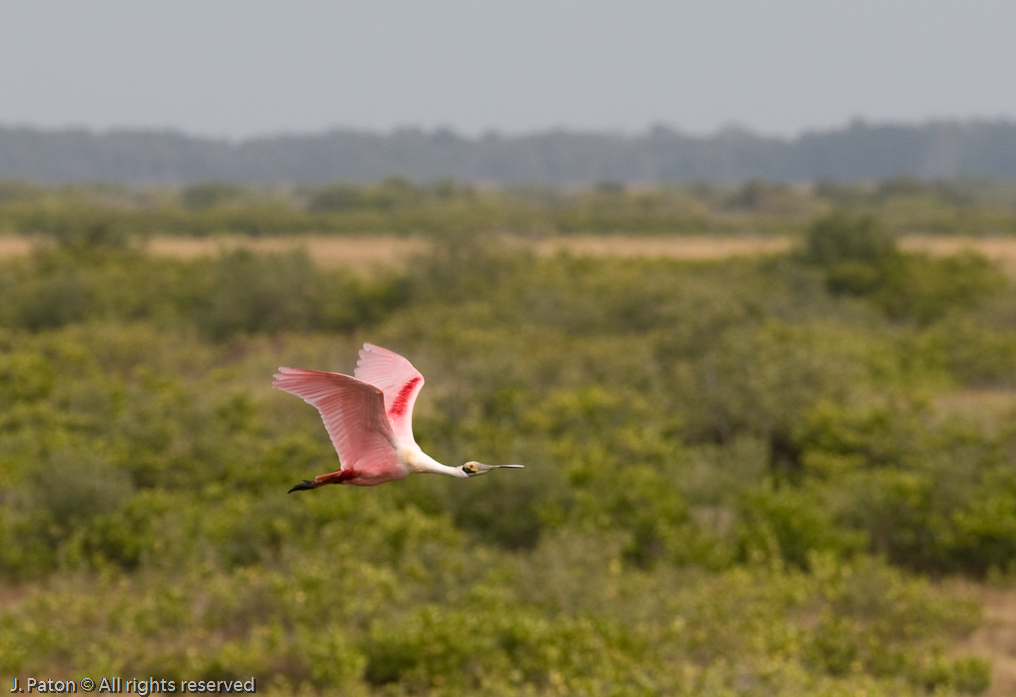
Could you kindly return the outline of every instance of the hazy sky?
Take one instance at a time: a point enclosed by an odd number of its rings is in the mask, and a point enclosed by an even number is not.
[[[1012,0],[673,0],[405,0],[171,0],[163,3],[132,0],[0,0],[0,125],[115,127],[170,127],[191,133],[232,137],[350,127],[386,131],[400,126],[448,127],[470,136],[488,130],[515,133],[553,128],[639,132],[658,122],[692,133],[709,133],[733,123],[766,133],[795,134],[805,129],[840,127],[856,116],[875,122],[961,117],[1016,118],[1016,3]]]

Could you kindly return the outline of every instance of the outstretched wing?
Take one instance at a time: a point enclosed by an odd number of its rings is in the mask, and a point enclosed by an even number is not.
[[[395,436],[403,443],[415,443],[412,430],[412,420],[413,408],[417,397],[424,384],[424,377],[407,359],[389,350],[365,342],[354,372],[355,377],[379,388],[383,393],[385,410]]]
[[[350,376],[335,373],[280,367],[272,386],[298,396],[317,408],[340,459],[339,481],[355,479],[357,484],[375,484],[402,478],[408,475],[409,471],[399,457],[397,440],[385,413],[384,397],[378,387]]]

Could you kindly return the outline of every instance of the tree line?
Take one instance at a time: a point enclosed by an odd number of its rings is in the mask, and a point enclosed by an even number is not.
[[[690,135],[665,126],[655,126],[640,134],[556,130],[520,135],[484,134],[471,138],[446,129],[403,129],[385,133],[340,129],[324,133],[263,136],[237,142],[159,130],[45,130],[28,127],[0,126],[0,178],[22,178],[45,182],[97,180],[137,184],[182,184],[215,179],[257,183],[318,183],[335,180],[368,182],[399,174],[417,182],[447,178],[500,184],[525,181],[552,184],[588,184],[607,181],[630,183],[690,181],[742,182],[753,178],[787,182],[892,178],[1016,177],[1016,121],[934,121],[922,124],[873,124],[857,119],[843,128],[803,133],[793,138],[767,136],[731,126],[711,135]]]

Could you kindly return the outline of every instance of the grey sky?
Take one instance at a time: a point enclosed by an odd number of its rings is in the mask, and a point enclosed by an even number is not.
[[[692,133],[707,133],[733,123],[766,133],[795,134],[805,129],[837,127],[858,116],[877,122],[1016,115],[1016,3],[1011,0],[704,0],[693,2],[646,0],[429,0],[425,2],[278,0],[88,0],[0,0],[0,125],[115,127],[170,127],[197,134],[243,136],[352,127],[386,131],[399,126],[448,127],[470,135],[489,129],[515,133],[559,127],[638,132],[658,122]]]

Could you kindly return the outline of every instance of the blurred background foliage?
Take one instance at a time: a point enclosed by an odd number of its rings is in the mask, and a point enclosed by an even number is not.
[[[208,181],[177,188],[139,189],[117,184],[44,185],[20,180],[0,180],[0,233],[45,234],[67,243],[98,238],[108,242],[128,236],[139,238],[155,235],[213,236],[223,234],[266,236],[305,234],[388,234],[441,236],[448,230],[496,230],[526,237],[578,234],[803,234],[815,217],[836,210],[875,216],[892,236],[915,233],[981,236],[1016,233],[1016,184],[1007,180],[967,179],[929,181],[907,178],[851,183],[824,181],[803,187],[751,179],[741,184],[681,183],[641,186],[605,181],[594,187],[555,187],[523,183],[493,187],[447,179],[416,183],[401,176],[370,184],[338,181],[323,185],[275,186]]]
[[[732,192],[710,188],[642,194],[607,185],[586,192],[480,191],[450,181],[422,188],[393,179],[370,187],[341,185],[269,196],[219,181],[173,193],[42,187],[9,182],[0,187],[0,220],[17,231],[45,232],[58,242],[0,263],[0,673],[76,677],[113,674],[195,679],[258,677],[265,692],[367,695],[771,695],[903,695],[980,693],[989,686],[989,663],[951,648],[980,623],[979,605],[932,581],[949,575],[981,580],[1016,573],[1016,290],[997,267],[973,253],[937,259],[900,251],[894,239],[902,196],[1011,222],[980,188],[965,196],[934,184],[822,185],[809,194],[756,182]],[[278,364],[351,373],[363,340],[399,350],[428,377],[415,412],[419,444],[440,461],[523,462],[527,468],[466,482],[423,476],[375,489],[333,488],[286,497],[290,484],[336,467],[335,455],[314,409],[269,387]],[[600,229],[589,220],[656,220],[663,210],[764,210],[775,199],[785,229],[806,231],[792,254],[707,262],[538,255],[463,223],[515,204],[555,230]],[[433,247],[400,269],[326,270],[303,252],[272,255],[238,251],[192,261],[149,256],[134,241],[154,230],[205,234],[257,218],[264,233],[382,212],[398,231],[402,213],[434,225]]]

